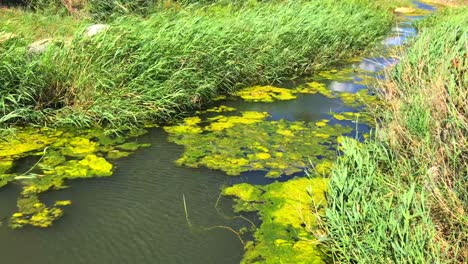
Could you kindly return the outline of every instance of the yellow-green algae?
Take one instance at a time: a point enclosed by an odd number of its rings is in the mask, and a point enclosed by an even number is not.
[[[366,89],[362,89],[356,93],[351,93],[343,92],[339,93],[339,96],[345,105],[352,107],[369,106],[375,106],[381,102],[378,99],[375,95],[368,93],[370,92]]]
[[[0,174],[2,174],[9,170],[13,165],[13,161],[11,160],[0,160]]]
[[[333,113],[333,118],[339,121],[350,121],[357,122],[362,124],[366,124],[370,126],[374,126],[375,125],[375,121],[373,117],[367,112],[343,112],[339,113]]]
[[[374,105],[379,102],[376,96],[369,93],[369,89],[363,89],[355,93],[343,92],[336,92],[329,89],[327,87],[324,83],[317,81],[311,81],[304,85],[293,89],[268,86],[257,86],[246,88],[236,93],[236,95],[246,101],[261,102],[265,102],[269,103],[277,101],[291,100],[296,99],[296,94],[320,94],[331,99],[341,99],[346,106],[357,108],[368,105]],[[327,79],[353,81],[352,70],[345,69],[341,71],[328,71],[320,73],[317,78],[320,80]],[[210,110],[199,112],[199,114],[210,112],[222,112],[233,111],[236,109],[223,106],[219,108],[214,108]],[[358,75],[363,80],[355,83],[369,82],[374,77],[366,75]]]
[[[292,100],[297,98],[296,94],[315,94],[320,93],[328,97],[333,97],[332,91],[327,88],[325,84],[318,82],[311,82],[306,85],[298,87],[293,89],[286,88],[282,88],[271,86],[255,86],[246,88],[234,94],[246,101],[272,103],[270,102]]]
[[[297,89],[298,91],[299,92],[305,94],[314,94],[318,93],[323,95],[328,98],[335,98],[333,91],[327,88],[325,84],[319,82],[313,81],[306,84],[308,85]]]
[[[236,108],[231,107],[223,105],[215,107],[214,107],[207,109],[203,111],[197,111],[197,114],[210,113],[218,113],[227,112],[231,112],[236,110]]]
[[[324,80],[342,82],[349,82],[353,81],[354,83],[363,84],[367,84],[370,82],[374,82],[375,78],[372,75],[375,73],[372,71],[366,70],[359,68],[348,67],[341,69],[335,69],[322,71],[313,76],[314,80],[322,81]],[[356,81],[356,77],[362,80],[360,81]]]
[[[210,131],[220,131],[229,128],[233,127],[240,124],[247,124],[245,125],[257,123],[268,117],[268,113],[264,112],[246,111],[242,112],[242,116],[222,116],[222,115],[210,118],[208,119],[211,121],[210,125],[205,128],[205,130]]]
[[[39,200],[39,195],[49,190],[67,188],[64,181],[79,178],[103,177],[112,175],[112,164],[107,161],[106,157],[116,158],[124,156],[141,147],[148,146],[144,144],[139,144],[133,141],[125,142],[130,138],[141,135],[141,132],[128,133],[128,135],[119,137],[106,134],[99,130],[86,130],[75,132],[62,130],[27,128],[17,130],[16,134],[5,137],[0,143],[0,188],[13,180],[24,186],[17,203],[18,212],[14,213],[10,219],[9,223],[12,228],[18,228],[28,225],[40,227],[48,227],[64,213],[61,207],[70,205],[72,201],[57,201],[51,205],[47,205]],[[16,162],[20,162],[20,159],[27,156],[37,156],[38,161],[29,171],[20,175],[11,171]]]
[[[268,114],[263,112],[241,112],[241,115],[225,116],[218,116],[203,120],[199,117],[191,117],[185,120],[179,125],[164,128],[170,135],[169,140],[186,147],[182,157],[177,160],[177,164],[192,167],[204,166],[213,169],[221,170],[230,175],[237,175],[249,171],[265,171],[267,177],[278,177],[282,175],[291,175],[302,171],[311,164],[317,164],[324,160],[332,160],[336,155],[336,141],[337,137],[352,131],[352,127],[344,127],[338,124],[329,126],[328,120],[322,120],[316,124],[297,121],[288,121],[284,120],[274,121],[267,120]]]
[[[51,132],[47,129],[43,129],[39,131],[44,133],[31,134],[29,130],[20,131],[13,136],[10,136],[0,141],[0,159],[7,157],[11,157],[18,156],[31,151],[37,150],[41,150],[51,143],[57,140],[62,133],[61,131]]]
[[[257,212],[262,222],[260,226],[254,231],[254,241],[249,241],[245,246],[245,253],[241,263],[324,263],[323,255],[318,246],[320,238],[313,234],[318,230],[317,223],[317,217],[323,215],[326,204],[325,193],[327,186],[327,178],[297,178],[284,182],[278,182],[265,186],[256,186],[244,183],[223,189],[223,195],[235,197],[234,211],[239,212]]]
[[[291,100],[296,98],[292,89],[280,88],[272,86],[252,86],[254,87],[249,87],[242,90],[236,93],[236,95],[247,101],[260,102],[273,102],[277,100]]]
[[[148,147],[151,145],[147,144],[142,144],[135,142],[129,142],[122,144],[115,147],[117,148],[128,151],[134,151],[140,148]]]

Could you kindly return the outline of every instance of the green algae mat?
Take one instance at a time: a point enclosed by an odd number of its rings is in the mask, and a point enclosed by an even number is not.
[[[331,171],[342,137],[353,133],[356,122],[373,126],[374,122],[366,112],[361,111],[362,107],[378,105],[376,97],[364,89],[354,93],[331,91],[324,83],[331,80],[356,83],[351,76],[355,74],[355,70],[345,69],[322,72],[315,76],[313,81],[292,89],[269,86],[254,86],[239,91],[233,95],[247,102],[260,103],[271,103],[296,99],[300,95],[319,94],[327,98],[341,100],[344,106],[355,109],[356,112],[328,113],[328,117],[313,122],[274,120],[267,112],[249,111],[240,111],[230,106],[219,106],[198,112],[196,116],[186,118],[177,125],[163,127],[169,135],[169,140],[184,147],[185,151],[176,162],[179,165],[196,168],[203,167],[221,171],[231,176],[248,175],[252,171],[262,171],[267,178],[278,178],[283,176],[302,175],[285,181],[262,186],[243,183],[224,188],[221,195],[233,197],[235,202],[234,211],[240,214],[252,212],[257,213],[261,221],[261,225],[252,227],[253,239],[244,245],[246,252],[241,263],[324,263],[325,256],[321,243],[325,237],[320,226],[320,217],[323,216],[326,203],[325,195],[328,181],[327,177]],[[371,81],[371,77],[360,72],[358,84],[363,84]],[[305,178],[304,173],[313,176]]]
[[[197,116],[185,118],[182,122],[176,125],[163,127],[169,134],[169,140],[185,147],[184,153],[176,162],[177,164],[195,168],[203,166],[208,168],[222,171],[229,175],[236,176],[248,171],[264,171],[267,177],[273,178],[302,172],[309,167],[318,168],[318,174],[322,175],[327,171],[322,169],[335,158],[340,137],[353,132],[353,127],[340,124],[340,121],[353,121],[357,120],[361,123],[373,125],[373,121],[368,114],[357,112],[330,113],[328,119],[323,119],[316,122],[310,122],[279,120],[271,120],[268,112],[246,111],[238,111],[234,108],[226,106],[220,106],[198,112]],[[323,82],[313,81],[294,89],[281,88],[272,86],[255,86],[244,89],[234,94],[243,100],[251,102],[271,103],[276,101],[293,100],[299,94],[320,94],[328,98],[340,99],[345,106],[356,108],[377,103],[376,97],[369,94],[368,90],[364,89],[356,93],[340,92],[335,92],[328,89]],[[315,78],[320,80],[335,79],[350,81],[353,71],[346,70],[321,72]]]
[[[266,178],[274,178],[299,176],[284,182],[277,182],[264,186],[256,186],[244,183],[225,188],[221,195],[234,197],[235,203],[234,210],[238,213],[256,212],[262,223],[253,229],[253,240],[246,243],[243,263],[324,263],[324,256],[320,243],[323,236],[320,226],[320,217],[324,212],[327,181],[326,177],[330,172],[342,137],[353,132],[353,121],[372,123],[365,113],[359,112],[328,113],[327,117],[313,122],[274,120],[267,112],[243,111],[224,105],[218,106],[197,112],[195,116],[185,118],[179,124],[163,127],[168,134],[168,140],[184,147],[184,151],[176,163],[182,166],[195,168],[202,167],[221,171],[230,176],[248,175],[253,171],[263,172]],[[13,229],[25,226],[48,227],[63,215],[65,207],[71,204],[71,200],[57,200],[50,204],[41,201],[40,195],[46,191],[64,189],[68,180],[111,176],[113,171],[112,160],[127,156],[137,149],[146,145],[137,143],[138,132],[121,137],[105,135],[101,130],[87,130],[76,132],[64,130],[25,128],[0,142],[0,187],[10,183],[20,185],[22,189],[17,201],[17,212],[13,213],[8,222]],[[253,86],[240,91],[233,96],[249,102],[260,103],[294,100],[299,96],[319,94],[327,98],[340,100],[349,108],[359,108],[376,102],[375,98],[365,90],[356,93],[336,92],[328,89],[324,83],[329,80],[349,81],[350,70],[321,72],[312,81],[293,89],[270,86]],[[22,173],[13,173],[25,157],[34,158],[35,164]],[[313,178],[303,177],[307,170]]]
[[[327,186],[327,179],[321,178],[296,178],[285,182],[278,182],[264,186],[255,186],[245,183],[234,185],[223,190],[223,195],[235,197],[234,211],[239,212],[258,212],[262,223],[256,230],[254,234],[254,242],[250,241],[245,245],[246,253],[243,259],[243,263],[324,263],[322,250],[318,246],[320,237],[317,233],[320,217],[324,212],[326,204],[325,193]]]
[[[40,194],[50,190],[56,190],[67,188],[66,181],[81,178],[106,177],[112,175],[113,166],[109,160],[127,156],[138,148],[147,146],[144,144],[139,144],[133,139],[137,136],[141,135],[142,131],[135,132],[123,137],[109,136],[98,130],[89,130],[77,132],[49,129],[24,128],[19,130],[13,135],[6,136],[0,143],[0,188],[9,183],[19,184],[22,188],[17,204],[18,211],[11,216],[8,224],[13,228],[20,228],[26,225],[30,225],[38,227],[48,227],[63,214],[63,207],[72,204],[70,200],[57,201],[49,206],[40,200]],[[10,173],[21,160],[26,157],[32,157],[37,160],[33,166],[23,173]]]
[[[352,128],[339,125],[328,125],[329,120],[324,120],[314,123],[309,123],[296,121],[292,122],[283,120],[275,121],[268,120],[268,114],[263,112],[246,112],[227,116],[221,115],[207,118],[203,120],[199,117],[191,117],[186,119],[179,125],[164,128],[170,133],[169,140],[184,146],[185,150],[181,158],[177,160],[178,164],[196,168],[202,166],[223,171],[227,174],[235,176],[247,171],[264,171],[267,177],[273,178],[301,172],[311,164],[317,165],[330,162],[336,155],[336,146],[330,144],[342,135],[351,132]]]
[[[353,129],[339,124],[329,125],[330,120],[325,119],[314,123],[280,120],[270,120],[268,113],[247,111],[238,112],[230,107],[225,115],[217,115],[209,117],[199,116],[186,118],[181,124],[165,127],[171,141],[184,146],[185,150],[177,164],[196,168],[202,166],[222,171],[229,175],[236,176],[249,171],[263,171],[266,177],[276,178],[281,176],[302,173],[309,168],[317,175],[325,176],[330,172],[332,163],[337,154],[337,145],[343,134],[350,133]],[[254,229],[254,241],[249,241],[244,245],[246,251],[242,263],[323,263],[323,254],[316,233],[318,220],[326,203],[325,194],[327,179],[318,177],[313,179],[303,178],[295,178],[285,182],[278,182],[264,186],[256,186],[245,183],[235,185],[224,189],[222,195],[235,197],[235,213],[257,212],[262,222],[260,226]],[[208,109],[205,113],[219,113],[216,109]],[[250,94],[256,93],[249,90]]]

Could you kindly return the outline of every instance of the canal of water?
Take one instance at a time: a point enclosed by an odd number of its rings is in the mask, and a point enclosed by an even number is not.
[[[223,172],[206,168],[190,168],[176,165],[175,161],[181,157],[184,147],[168,141],[168,135],[163,128],[154,128],[138,138],[138,143],[151,143],[150,147],[138,150],[130,156],[116,160],[112,177],[95,179],[75,180],[67,183],[71,188],[46,193],[40,196],[43,201],[72,200],[73,204],[65,208],[65,215],[51,227],[45,229],[30,227],[14,230],[8,228],[6,222],[0,228],[0,258],[2,263],[33,263],[37,264],[58,263],[143,263],[239,263],[243,254],[243,247],[236,234],[218,226],[229,226],[236,230],[247,224],[241,219],[232,220],[232,201],[227,198],[220,198],[220,191],[223,186],[241,182],[267,184],[279,179],[265,178],[262,172],[246,172],[236,177],[228,176]],[[412,22],[420,16],[401,16],[379,52],[379,56],[368,56],[341,66],[336,70],[347,72],[345,78],[320,80],[332,91],[355,93],[367,88],[366,77],[377,78],[384,68],[397,62],[387,51],[396,46],[401,46],[406,39],[417,34]],[[359,110],[344,104],[341,98],[331,98],[318,93],[297,95],[297,99],[270,103],[248,102],[239,99],[219,102],[242,111],[253,111],[268,112],[270,120],[280,120],[316,122],[330,117],[330,113],[355,112]],[[0,190],[1,217],[5,218],[16,212],[16,201],[22,187],[17,184],[10,184]],[[353,127],[354,131],[349,135],[354,136],[357,128],[360,133],[368,132],[368,127],[364,124],[356,126],[352,121],[330,121]],[[433,12],[433,7],[417,2],[418,7]],[[302,82],[286,84],[289,88],[299,86]],[[293,176],[282,176],[279,180],[287,180]],[[255,222],[255,214],[251,216]]]

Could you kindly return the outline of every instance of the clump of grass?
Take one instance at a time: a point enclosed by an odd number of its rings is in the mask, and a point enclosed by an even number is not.
[[[83,37],[79,29],[71,44],[59,41],[43,54],[30,56],[25,38],[12,39],[0,44],[0,80],[2,84],[0,107],[4,115],[0,123],[35,123],[78,126],[105,125],[124,128],[150,120],[166,120],[182,112],[208,102],[217,95],[231,92],[251,84],[265,84],[303,75],[332,64],[356,54],[374,43],[388,30],[392,18],[391,14],[380,10],[368,1],[322,1],[284,3],[266,3],[249,6],[211,5],[205,8],[187,8],[176,11],[172,9],[160,11],[148,17],[124,16],[113,21],[108,31],[93,38]],[[8,31],[3,20],[0,24],[0,31]]]
[[[373,114],[383,120],[373,140],[363,143],[344,141],[344,155],[338,161],[330,183],[329,201],[330,207],[327,213],[329,232],[333,255],[340,260],[359,263],[465,263],[468,259],[468,219],[467,215],[468,195],[468,151],[467,147],[468,111],[466,100],[468,93],[468,81],[466,71],[468,64],[467,48],[468,44],[468,30],[467,7],[446,11],[420,24],[420,34],[395,68],[391,72],[387,81],[382,85],[384,106]]]

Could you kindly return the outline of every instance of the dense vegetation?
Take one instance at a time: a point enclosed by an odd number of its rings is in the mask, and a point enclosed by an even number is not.
[[[33,124],[43,126],[103,127],[121,130],[156,121],[168,121],[177,116],[210,103],[218,96],[233,93],[249,85],[270,84],[307,75],[363,52],[377,42],[390,28],[393,17],[388,10],[404,1],[345,0],[297,1],[138,0],[96,1],[27,0],[7,2],[24,5],[24,9],[0,10],[0,129],[13,125]],[[371,140],[363,143],[348,139],[342,142],[343,157],[339,158],[330,179],[326,213],[330,250],[336,261],[355,263],[429,263],[464,262],[468,261],[467,174],[468,152],[466,147],[468,126],[467,82],[468,8],[459,8],[427,19],[419,25],[420,34],[382,85],[382,102],[372,113],[381,122]],[[277,156],[277,163],[271,163],[271,154],[252,151],[248,161],[242,153],[235,157],[211,159],[198,148],[181,158],[178,163],[196,167],[201,164],[233,174],[253,170],[246,162],[254,160],[258,169],[270,170],[272,176],[297,173],[305,164],[286,174],[285,160],[291,163],[299,156]],[[273,211],[265,201],[275,187],[282,191],[273,207],[289,205],[291,194],[303,187],[303,179],[288,182],[296,188],[284,189],[281,183],[255,188],[244,184],[229,188],[225,193],[242,199],[247,190],[255,194],[244,199],[254,204],[256,210],[276,226],[275,232],[280,233]],[[291,128],[281,122],[235,128],[245,136],[224,142],[228,146],[241,146],[243,151],[255,145],[248,140],[260,141],[265,137],[285,143],[293,132],[275,129],[277,125]],[[204,140],[202,147],[212,148],[212,142],[228,138],[225,131],[209,134],[212,125],[197,129],[195,135],[171,140],[193,147]],[[45,204],[33,211],[20,209],[15,218],[19,227],[26,223],[31,214],[44,213]],[[109,28],[97,35],[88,36],[83,32],[94,23],[107,23]],[[301,158],[313,152],[296,137],[290,148],[307,152]],[[313,148],[323,158],[335,151],[310,139],[318,145]],[[276,247],[290,241],[271,235],[265,241]],[[20,155],[11,153],[3,165],[3,175]],[[31,49],[31,44],[38,41],[48,44],[40,53]],[[193,129],[199,120],[189,117],[181,127]],[[257,134],[260,126],[277,133],[276,137]],[[32,225],[47,226],[52,223],[49,218],[41,218]],[[84,173],[79,177],[88,177],[95,171],[80,163]],[[232,115],[221,124],[222,129],[238,117]],[[292,216],[295,231],[305,228]],[[247,203],[237,211],[251,211],[253,206]],[[298,250],[308,254],[315,249],[303,246]],[[2,150],[5,157],[12,148],[6,143]],[[297,238],[288,234],[293,251]],[[52,186],[45,184],[36,194],[49,190]],[[258,260],[258,255],[249,253],[245,259]],[[237,154],[219,143],[229,156]],[[301,200],[301,206],[310,207],[307,197]],[[10,173],[3,184],[17,179]],[[62,180],[70,176],[52,171]],[[88,156],[86,162],[95,161],[98,156]],[[288,214],[289,207],[281,207],[281,213]],[[259,247],[269,254],[272,247]],[[42,140],[36,151],[48,142]],[[98,148],[86,154],[94,155]],[[272,171],[275,166],[283,170]]]
[[[393,262],[398,263],[464,263],[468,260],[467,173],[468,153],[467,149],[468,111],[466,100],[468,93],[468,81],[467,77],[468,61],[466,50],[468,43],[467,7],[446,11],[419,24],[420,34],[390,74],[388,81],[383,84],[385,106],[375,111],[374,115],[382,119],[381,125],[376,132],[375,139],[364,143],[349,140],[344,142],[344,155],[339,160],[331,178],[329,194],[328,229],[332,241],[331,245],[337,259],[344,262],[365,263]]]
[[[373,4],[369,1],[326,1],[298,1],[274,3],[250,3],[246,5],[215,4],[204,7],[164,8],[144,18],[135,15],[119,16],[112,21],[108,32],[92,38],[82,36],[84,24],[90,24],[89,20],[67,16],[60,23],[61,15],[41,15],[29,12],[22,14],[5,12],[8,19],[0,21],[0,33],[16,32],[16,36],[2,41],[0,45],[0,80],[2,84],[0,106],[3,113],[0,124],[26,123],[85,126],[102,125],[123,128],[150,120],[164,120],[188,109],[200,106],[220,94],[228,93],[246,85],[268,83],[300,76],[356,54],[380,38],[388,29],[392,18],[391,13],[379,10],[387,4]],[[46,32],[46,37],[55,39],[45,53],[31,55],[28,46],[33,40],[31,36],[41,40],[40,32]]]

